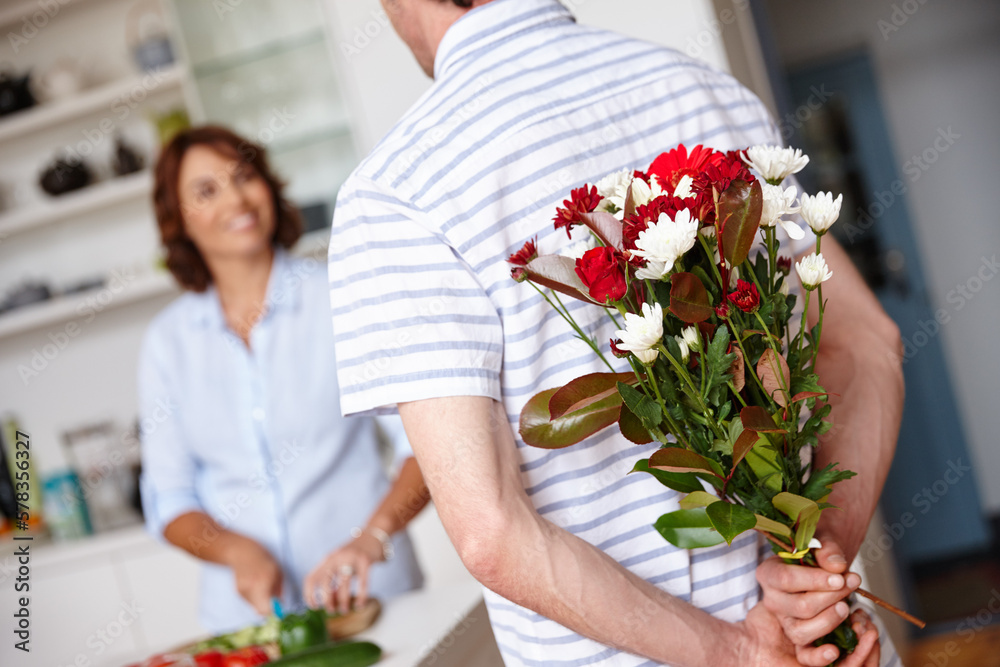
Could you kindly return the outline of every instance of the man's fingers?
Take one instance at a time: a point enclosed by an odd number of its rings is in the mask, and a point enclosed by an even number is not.
[[[820,568],[832,573],[838,573],[842,574],[846,572],[848,568],[848,564],[844,553],[838,544],[831,539],[821,540],[823,547],[814,552]]]
[[[763,602],[766,608],[779,618],[788,618],[802,620],[807,620],[815,617],[849,595],[852,590],[845,588],[834,592],[789,594],[777,592],[770,593],[765,596]]]
[[[852,582],[860,585],[860,578],[855,574],[851,573],[846,577],[840,574],[832,573],[821,568],[787,564],[774,557],[768,559],[757,568],[757,580],[766,589],[777,590],[787,593],[793,593],[823,591],[839,591]]]
[[[819,647],[807,646],[796,646],[796,658],[799,663],[806,667],[826,667],[831,664],[836,660],[840,653],[836,646],[830,644],[826,644]]]
[[[797,646],[805,646],[826,635],[834,629],[848,616],[849,608],[846,602],[840,601],[833,606],[825,610],[815,617],[806,620],[784,619],[783,624],[787,637]]]
[[[865,611],[859,609],[852,614],[852,626],[859,639],[858,645],[853,653],[839,667],[879,667],[880,659],[880,647],[878,630]]]

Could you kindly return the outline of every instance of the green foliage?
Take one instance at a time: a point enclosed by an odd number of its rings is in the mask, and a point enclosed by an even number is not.
[[[706,511],[706,507],[683,510],[678,510],[661,516],[654,525],[655,529],[670,543],[679,548],[689,549],[714,546],[726,540],[714,527]]]
[[[704,490],[696,475],[688,473],[675,473],[649,468],[648,463],[648,459],[641,459],[635,463],[633,470],[629,473],[638,472],[642,472],[650,474],[665,486],[673,490],[683,493],[689,493]]]

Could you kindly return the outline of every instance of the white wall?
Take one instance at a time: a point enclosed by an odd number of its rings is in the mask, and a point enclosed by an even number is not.
[[[353,96],[355,116],[359,119],[361,149],[364,154],[392,127],[395,122],[432,83],[417,65],[412,55],[391,28],[378,0],[323,0],[330,23],[329,30],[336,50],[341,56],[342,81]],[[562,0],[563,4],[570,8],[580,23],[598,26],[638,38],[672,47],[727,71],[729,65],[719,35],[721,29],[710,0],[672,0],[668,3],[658,0]]]
[[[1000,152],[1000,129],[997,122],[1000,96],[1000,3],[990,0],[908,0],[896,3],[847,0],[835,3],[810,3],[807,12],[796,0],[770,0],[770,14],[780,38],[779,49],[786,63],[806,61],[864,45],[869,50],[880,83],[882,99],[901,174],[908,160],[930,148],[940,129],[951,128],[960,138],[928,168],[906,195],[925,269],[932,306],[945,309],[952,317],[940,332],[976,469],[981,494],[987,511],[1000,513],[1000,449],[995,445],[1000,428],[995,337],[1000,327],[1000,279],[984,281],[979,292],[959,310],[957,287],[971,281],[972,289],[980,286],[974,278],[986,259],[1000,255],[1000,230],[996,205],[996,157]],[[996,268],[982,274],[996,276]]]

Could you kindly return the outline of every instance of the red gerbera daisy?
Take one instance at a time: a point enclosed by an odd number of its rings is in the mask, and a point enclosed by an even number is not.
[[[701,145],[694,147],[689,153],[685,145],[680,145],[676,148],[662,154],[654,160],[649,170],[650,176],[655,177],[662,188],[672,194],[684,176],[689,176],[693,178],[708,165],[717,164],[724,158],[723,154]]]
[[[527,266],[529,262],[538,256],[537,247],[536,248],[537,237],[527,241],[521,249],[509,256],[507,260],[511,264],[519,266]]]
[[[557,213],[553,220],[556,229],[565,227],[568,238],[572,227],[582,223],[581,214],[593,212],[603,199],[597,192],[596,186],[585,186],[572,190],[570,199],[563,202],[564,207],[557,208]]]
[[[752,313],[756,311],[760,304],[760,299],[758,291],[755,284],[739,279],[737,282],[737,289],[728,295],[728,299],[741,310],[746,313]]]

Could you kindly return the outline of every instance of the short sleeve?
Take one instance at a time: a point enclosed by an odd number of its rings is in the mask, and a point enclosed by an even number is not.
[[[485,396],[501,400],[500,379],[503,334],[500,316],[477,278],[440,231],[423,221],[421,212],[369,182],[354,175],[341,191],[334,216],[328,259],[331,304],[343,415],[392,413],[399,402],[454,396]]]
[[[159,538],[167,525],[182,514],[193,511],[204,511],[195,489],[197,465],[184,441],[179,397],[170,378],[168,352],[159,332],[151,328],[144,341],[140,355],[138,377],[142,471],[140,487],[144,515],[148,531]]]

